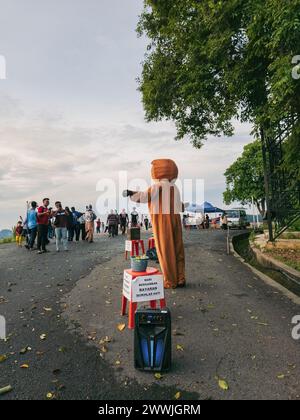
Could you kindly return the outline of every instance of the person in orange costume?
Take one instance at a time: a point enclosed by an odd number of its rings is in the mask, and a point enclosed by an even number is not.
[[[167,159],[153,160],[151,173],[154,184],[146,192],[141,192],[125,191],[123,195],[130,196],[132,201],[137,202],[148,203],[150,213],[157,252],[164,277],[164,284],[165,288],[185,287],[185,256],[182,235],[182,226],[180,214],[183,210],[183,205],[180,198],[180,194],[175,182],[178,176],[178,168],[174,161]]]

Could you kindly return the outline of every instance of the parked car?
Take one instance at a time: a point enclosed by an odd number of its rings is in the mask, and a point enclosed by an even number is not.
[[[228,225],[230,229],[231,228],[246,229],[248,225],[249,227],[249,222],[247,218],[246,210],[244,209],[233,209],[231,210],[226,210],[227,217],[228,221]]]

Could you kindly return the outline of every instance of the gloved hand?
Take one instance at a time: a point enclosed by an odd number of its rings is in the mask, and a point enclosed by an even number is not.
[[[134,192],[130,190],[124,190],[123,193],[123,197],[130,197],[135,194],[134,193]]]

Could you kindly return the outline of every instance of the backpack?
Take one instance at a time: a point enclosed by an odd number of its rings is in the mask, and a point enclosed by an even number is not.
[[[157,253],[156,248],[151,248],[153,249],[149,249],[146,254],[149,259],[158,263],[159,263],[159,261]]]

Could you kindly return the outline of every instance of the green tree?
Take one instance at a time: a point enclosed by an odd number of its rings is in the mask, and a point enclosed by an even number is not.
[[[224,202],[228,205],[235,201],[239,201],[244,205],[251,204],[253,200],[262,216],[265,216],[266,206],[264,183],[264,176],[262,154],[261,145],[257,140],[245,146],[243,153],[225,172],[226,182],[226,190],[223,194]]]
[[[145,34],[150,40],[139,85],[142,95],[147,120],[160,120],[164,118],[175,121],[177,129],[177,140],[189,135],[195,147],[200,147],[208,136],[231,135],[233,131],[233,119],[251,122],[258,137],[264,131],[271,131],[269,135],[274,135],[274,128],[286,121],[298,121],[300,106],[300,81],[292,78],[292,58],[299,54],[300,36],[300,0],[144,0],[145,6],[138,27],[139,35]]]
[[[285,172],[289,174],[289,180],[292,188],[300,190],[299,185],[300,187],[300,165],[299,161],[300,157],[300,128],[298,125],[293,131],[290,137],[289,137],[284,145],[284,159],[282,164],[282,168]]]

